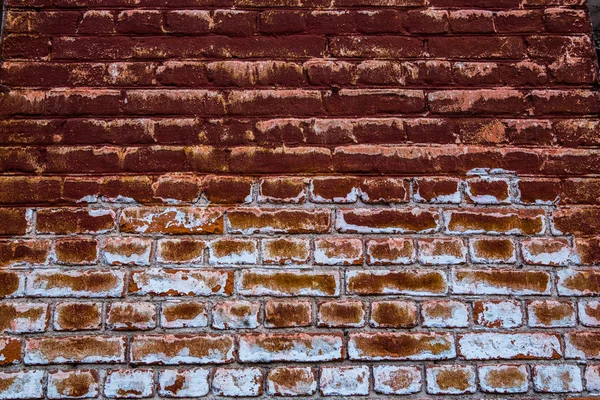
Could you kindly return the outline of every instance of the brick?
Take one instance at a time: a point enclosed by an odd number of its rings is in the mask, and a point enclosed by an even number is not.
[[[23,362],[26,364],[50,364],[73,363],[121,363],[125,362],[126,352],[126,338],[122,337],[102,336],[81,336],[70,336],[31,338],[26,340],[24,351],[24,357]]]
[[[575,270],[567,269],[558,271],[557,276],[557,290],[559,295],[578,296],[595,296],[600,294],[600,274],[595,270]]]
[[[157,261],[161,263],[185,264],[186,263],[201,263],[203,259],[203,253],[207,243],[201,240],[186,238],[182,238],[180,239],[159,239],[157,243]]]
[[[58,303],[55,308],[54,315],[54,322],[53,327],[57,330],[66,330],[71,331],[100,329],[102,325],[102,307],[100,303],[78,302],[70,302],[66,303]]]
[[[336,221],[336,229],[341,232],[348,233],[432,233],[438,229],[438,214],[432,210],[422,209],[405,210],[401,209],[343,209],[338,211]]]
[[[348,352],[350,360],[441,360],[454,358],[456,355],[454,337],[445,333],[415,333],[387,332],[385,333],[351,333],[349,337],[348,348]]]
[[[28,296],[39,297],[121,297],[124,292],[124,282],[125,276],[124,271],[104,270],[68,270],[46,269],[36,271],[31,273],[27,282],[26,292]]]
[[[240,397],[252,397],[261,395],[263,390],[263,375],[261,369],[257,368],[217,368],[215,372],[212,383],[212,389],[213,393],[219,396]]]
[[[527,310],[529,322],[529,326],[534,327],[570,327],[576,325],[575,307],[572,302],[547,300],[541,301],[530,301],[527,305]]]
[[[121,232],[134,233],[154,233],[177,234],[217,234],[223,232],[223,216],[221,211],[216,209],[198,208],[127,208],[121,211],[120,228]]]
[[[436,239],[418,239],[418,245],[419,251],[418,258],[421,263],[428,265],[438,265],[442,264],[446,265],[451,264],[460,264],[466,262],[466,247],[464,243],[461,239]]]
[[[475,238],[469,241],[469,248],[472,261],[476,263],[516,263],[516,247],[512,240],[508,239],[484,238]]]
[[[266,390],[269,395],[284,396],[292,396],[313,395],[316,391],[317,387],[316,374],[312,368],[308,367],[276,367],[269,370],[266,377]]]
[[[275,210],[259,209],[237,209],[228,213],[228,219],[233,233],[253,234],[254,233],[288,233],[292,234],[305,233],[322,233],[327,232],[330,228],[330,212],[327,210],[314,209],[310,211],[302,210],[291,210],[279,209]]]
[[[418,178],[415,182],[415,192],[414,197],[416,201],[420,202],[443,203],[459,203],[461,198],[459,188],[459,180],[450,178]]]
[[[365,308],[363,303],[359,301],[325,301],[319,303],[317,316],[318,326],[325,327],[362,327],[365,323]]]
[[[91,233],[107,233],[114,229],[115,225],[115,212],[108,209],[96,209],[92,210],[76,209],[55,209],[57,210],[42,209],[37,212],[36,229],[38,233],[55,234],[71,234],[76,233],[80,234]]]
[[[97,261],[98,253],[98,244],[97,239],[81,237],[82,238],[68,239],[59,239],[55,241],[54,252],[57,264],[78,265],[88,265],[93,264]]]
[[[522,365],[487,365],[478,367],[479,383],[482,391],[486,393],[526,393],[529,387],[529,375],[527,367]]]
[[[86,369],[80,370],[61,370],[51,371],[48,376],[48,398],[54,399],[69,398],[90,398],[97,397],[99,393],[99,375],[96,370]]]
[[[107,238],[104,243],[103,248],[103,261],[110,265],[149,265],[152,242],[150,239],[134,238]]]
[[[18,297],[23,296],[25,289],[25,275],[19,272],[0,271],[0,298],[7,298]]]
[[[39,399],[43,398],[43,382],[45,378],[45,371],[32,369],[30,370],[8,372],[0,372],[0,383],[2,383],[2,390],[0,390],[0,398],[9,400],[16,399]]]
[[[0,330],[3,333],[19,333],[44,332],[47,327],[49,318],[48,307],[46,304],[24,303],[1,303],[0,306]]]
[[[581,236],[594,235],[600,232],[600,227],[596,222],[596,217],[600,211],[600,208],[594,207],[560,207],[554,212],[552,217],[553,221],[553,231],[558,234],[569,234]]]
[[[204,327],[208,325],[208,312],[207,307],[204,303],[196,301],[168,301],[161,304],[160,325],[164,328],[193,328]]]
[[[50,242],[46,240],[12,240],[10,241],[0,241],[0,266],[3,267],[25,266],[39,264],[44,264],[47,262],[50,251]]]
[[[351,178],[316,178],[311,180],[310,189],[310,201],[316,203],[355,203],[357,200],[360,194],[359,182],[355,179]]]
[[[238,356],[240,361],[253,363],[260,362],[274,362],[283,361],[306,362],[315,362],[337,360],[342,360],[343,340],[341,334],[292,333],[290,334],[244,334],[239,336],[239,345]]]
[[[362,264],[363,256],[362,241],[359,239],[316,239],[315,244],[314,259],[316,264],[321,265],[353,265]]]
[[[401,301],[375,301],[371,304],[370,321],[370,325],[379,328],[410,328],[417,325],[417,308],[415,302]]]
[[[239,293],[244,295],[253,296],[273,295],[274,296],[335,296],[339,295],[340,289],[340,278],[337,272],[331,271],[315,271],[289,270],[284,271],[258,270],[251,271],[242,271],[239,283]]]
[[[153,304],[140,302],[134,303],[118,302],[120,303],[111,303],[108,308],[106,322],[108,329],[115,330],[148,330],[156,327],[156,309]]]
[[[372,265],[384,265],[405,264],[409,264],[413,262],[416,256],[416,250],[411,240],[407,239],[393,238],[387,239],[374,239],[366,241],[366,248],[367,264]]]
[[[521,252],[524,260],[527,264],[561,266],[567,266],[571,258],[571,251],[569,242],[565,239],[555,238],[528,238],[521,241]]]
[[[467,36],[462,37],[433,37],[429,42],[429,52],[431,56],[438,58],[477,59],[520,59],[524,57],[526,50],[525,44],[522,39],[517,37],[497,36]]]
[[[373,368],[374,389],[376,393],[396,395],[401,395],[417,393],[421,391],[423,382],[422,373],[419,368],[410,366],[384,365],[378,365]]]
[[[354,115],[360,113],[366,115],[385,114],[389,114],[401,112],[406,113],[416,113],[424,111],[425,105],[425,98],[423,92],[418,90],[365,89],[358,90],[348,89],[341,89],[339,92],[331,95],[326,94],[324,98],[326,108],[329,113],[335,115]]]
[[[472,366],[449,365],[451,366],[446,366],[428,367],[426,370],[427,392],[434,394],[461,394],[474,393],[476,390],[475,378],[476,380],[475,368]]]
[[[273,203],[301,203],[305,200],[304,183],[303,179],[293,178],[264,178],[260,180],[259,187],[259,201]]]
[[[467,198],[471,201],[478,204],[491,204],[510,203],[510,184],[506,179],[500,178],[488,178],[475,178],[467,180],[466,191]]]
[[[598,365],[590,365],[586,367],[585,373],[585,377],[586,385],[588,391],[597,391],[599,387],[600,370]]]
[[[446,275],[439,271],[422,269],[420,270],[413,270],[391,271],[384,270],[362,271],[349,271],[346,275],[348,292],[353,294],[366,295],[391,294],[422,295],[421,296],[443,295],[448,291]]]
[[[0,226],[0,235],[21,235],[25,234],[28,228],[29,222],[31,215],[26,209],[12,208],[0,208],[0,216],[5,223]]]
[[[22,339],[11,337],[0,337],[0,365],[8,365],[20,363],[22,362],[22,355],[21,351],[22,345]]]
[[[370,383],[370,372],[368,366],[350,366],[348,367],[321,367],[320,376],[320,389],[321,395],[325,396],[340,395],[344,396],[365,395],[369,395]]]
[[[600,338],[596,332],[590,331],[572,331],[572,332],[565,334],[565,358],[582,359],[596,360],[600,358],[600,348],[598,345]]]
[[[247,178],[227,177],[220,177],[216,178],[210,178],[203,180],[202,187],[202,193],[210,203],[226,204],[247,203],[252,201],[252,180]]]
[[[305,301],[267,301],[265,304],[265,327],[270,328],[298,327],[305,326],[310,326],[312,323],[312,303]]]
[[[208,247],[209,253],[209,263],[213,265],[218,264],[254,264],[258,261],[257,254],[257,245],[256,241],[241,239],[233,239],[223,238],[211,242]]]
[[[107,372],[106,380],[104,384],[104,394],[109,398],[144,398],[151,397],[154,393],[154,375],[152,370],[142,369],[134,370],[111,370]]]
[[[262,255],[263,263],[267,264],[282,265],[307,263],[310,255],[310,245],[309,241],[303,239],[282,237],[278,239],[267,239],[262,241]]]
[[[196,335],[157,335],[133,336],[131,343],[131,358],[132,362],[140,364],[163,364],[167,365],[186,364],[215,364],[228,363],[233,361],[234,344],[233,337],[226,335],[216,335],[198,334]]]
[[[538,365],[533,368],[533,383],[536,390],[541,392],[550,393],[558,393],[579,392],[583,390],[581,371],[579,367],[575,365],[551,365]]]
[[[503,359],[507,360],[516,359],[556,359],[562,357],[562,351],[559,336],[554,334],[532,333],[469,333],[458,336],[458,352],[460,357],[467,360],[484,360]]]
[[[578,306],[579,320],[581,324],[585,326],[589,326],[593,327],[600,326],[600,302],[593,300],[589,300],[587,301],[579,301]]]
[[[389,58],[412,57],[418,57],[424,53],[423,45],[422,41],[416,38],[392,36],[345,36],[333,38],[330,42],[330,46],[331,52],[334,57],[350,57],[373,58]]]
[[[172,397],[179,398],[184,397],[203,396],[208,394],[210,389],[209,384],[209,380],[210,370],[201,368],[195,368],[193,369],[186,369],[174,370],[172,369],[160,371],[158,381],[157,390],[158,394],[164,397]]]
[[[422,324],[424,327],[445,328],[455,328],[468,327],[469,323],[469,311],[466,304],[456,301],[449,300],[447,301],[429,301],[421,304],[421,312]]]
[[[217,329],[254,329],[258,327],[262,321],[262,318],[260,313],[261,309],[260,303],[240,300],[238,301],[231,301],[214,304],[212,312],[212,326]]]
[[[138,295],[181,296],[208,296],[212,295],[223,296],[227,296],[231,294],[233,289],[233,277],[231,272],[223,271],[213,271],[151,268],[153,269],[139,270],[133,271],[130,276],[129,285],[128,289],[130,294]]]
[[[453,273],[453,289],[454,293],[467,294],[496,294],[500,295],[517,294],[549,294],[551,287],[549,274],[543,271],[533,270],[512,270],[497,268],[496,269],[478,270],[455,270]]]
[[[475,324],[488,328],[496,328],[509,329],[522,326],[523,322],[523,315],[520,303],[515,301],[503,300],[481,300],[473,303],[473,316]]]

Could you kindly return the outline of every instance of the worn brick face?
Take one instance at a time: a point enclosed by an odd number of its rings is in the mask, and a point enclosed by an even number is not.
[[[5,0],[0,51],[0,400],[36,399],[257,398],[436,398],[593,399],[600,391],[600,190],[600,103],[598,65],[586,2],[579,0]]]

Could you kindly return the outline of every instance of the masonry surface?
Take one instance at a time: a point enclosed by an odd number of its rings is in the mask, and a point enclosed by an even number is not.
[[[600,396],[600,151],[600,110],[596,58],[586,3],[575,0],[5,0],[0,81],[0,399],[261,397],[434,399],[460,394],[463,399],[591,399]]]

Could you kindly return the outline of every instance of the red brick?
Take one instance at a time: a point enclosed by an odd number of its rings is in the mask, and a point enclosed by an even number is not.
[[[115,223],[116,215],[114,211],[109,209],[93,209],[89,210],[83,209],[42,209],[37,212],[36,225],[36,229],[38,233],[58,234],[89,233],[104,233],[112,231],[115,227]]]
[[[268,328],[276,328],[295,327],[310,326],[312,323],[312,303],[305,301],[269,301],[265,303],[265,326]]]
[[[371,304],[370,322],[371,326],[378,328],[411,328],[417,325],[417,308],[415,302],[399,301],[376,301]]]
[[[10,241],[0,241],[0,267],[7,267],[25,265],[46,264],[50,253],[50,242],[46,240],[12,240]]]
[[[308,262],[310,254],[310,245],[308,240],[293,238],[281,238],[277,239],[273,239],[263,240],[262,249],[262,259],[265,264],[285,265],[286,264],[302,264]]]
[[[54,248],[54,254],[56,258],[56,262],[60,264],[76,265],[85,264],[93,264],[97,261],[98,249],[98,244],[97,239],[81,237],[80,238],[70,239],[64,239],[56,240]]]
[[[562,353],[560,337],[556,334],[534,333],[467,333],[458,337],[458,352],[461,357],[467,360],[482,360],[501,359],[508,360],[517,359],[521,360],[542,359],[546,359],[550,360],[562,357]],[[505,344],[510,342],[510,346]]]
[[[342,360],[343,338],[341,334],[294,333],[280,334],[268,333],[270,334],[243,334],[239,336],[239,346],[238,355],[240,362],[276,362],[281,361],[310,362]]]
[[[301,203],[305,200],[304,186],[304,182],[302,179],[294,178],[264,178],[260,180],[259,201],[273,203]]]
[[[122,209],[120,221],[120,232],[137,233],[193,234],[210,234],[223,232],[223,215],[221,210],[213,208],[200,207],[194,208],[133,208]]]
[[[430,233],[435,232],[438,228],[438,217],[437,212],[427,209],[415,209],[411,210],[401,209],[343,209],[338,211],[336,222],[336,227],[340,232],[357,233],[409,233],[413,232],[424,233]]]
[[[28,296],[41,297],[121,297],[124,292],[124,280],[125,276],[124,271],[89,269],[75,270],[39,269],[29,275],[26,291]]]
[[[233,274],[229,271],[215,271],[153,268],[154,269],[136,270],[131,273],[130,277],[128,290],[130,294],[139,295],[178,296],[203,296],[214,295],[227,296],[231,294],[233,290]]]
[[[340,282],[338,273],[333,271],[316,271],[290,270],[283,271],[261,270],[255,270],[251,271],[243,271],[241,275],[239,290],[240,294],[255,296],[271,295],[280,296],[297,296],[301,295],[314,296],[337,296],[340,291]]]
[[[329,231],[331,223],[331,216],[329,210],[321,209],[305,210],[283,209],[236,209],[228,212],[227,216],[233,232],[246,234],[259,233],[323,233]]]
[[[89,369],[84,369],[80,370],[56,370],[49,373],[48,380],[48,397],[53,399],[66,397],[73,398],[82,398],[97,397],[99,393],[99,375],[98,371]]]
[[[336,239],[332,238],[330,239],[319,239],[315,240],[314,260],[317,265],[361,265],[363,261],[363,244],[361,239]]]
[[[546,224],[544,214],[541,210],[529,209],[517,209],[513,210],[497,209],[471,209],[469,210],[453,210],[444,212],[444,218],[446,222],[446,228],[448,232],[457,233],[488,233],[509,234],[513,233],[528,234],[539,234],[543,232]]]
[[[447,394],[451,395],[460,394],[467,394],[476,392],[476,375],[474,366],[464,366],[460,365],[448,366],[434,366],[426,368],[427,389],[429,393],[436,394]]]
[[[120,303],[111,303],[107,311],[107,328],[113,330],[148,330],[156,327],[156,308],[153,304],[140,302],[134,303],[122,302]]]
[[[170,301],[162,304],[161,309],[160,323],[163,328],[194,328],[207,326],[208,322],[208,313],[206,304],[195,301]]]
[[[0,306],[1,315],[4,316],[0,320],[0,331],[4,333],[17,333],[44,332],[47,328],[49,317],[48,306],[44,304],[26,303],[2,303]]]
[[[446,333],[419,333],[388,332],[384,333],[351,333],[349,337],[348,350],[350,360],[440,360],[452,358],[456,356],[454,337]]]
[[[147,369],[134,369],[130,370],[120,369],[108,371],[104,385],[104,394],[110,398],[144,398],[151,397],[154,393],[154,371]]]
[[[311,395],[316,392],[317,384],[315,371],[309,367],[276,367],[269,370],[267,374],[267,379],[266,383],[267,393],[271,395],[284,396],[294,396]]]
[[[69,302],[67,303],[60,303],[56,305],[54,313],[54,329],[61,331],[64,330],[72,331],[83,330],[96,330],[101,328],[102,324],[102,306],[100,303],[82,302]]]
[[[84,363],[122,363],[125,361],[126,345],[126,338],[122,337],[102,336],[62,336],[56,337],[30,338],[26,340],[24,351],[24,363],[29,364]]]
[[[196,335],[157,335],[133,336],[131,343],[131,354],[132,362],[140,364],[165,364],[169,365],[180,364],[201,364],[214,363],[219,364],[233,361],[234,344],[233,337],[226,335],[213,335],[200,334]]]
[[[365,325],[365,308],[363,303],[359,301],[328,301],[319,303],[318,310],[318,325],[324,327],[360,327]]]
[[[516,263],[516,248],[514,242],[509,239],[485,238],[478,238],[470,240],[470,247],[471,259],[476,263]]]
[[[391,271],[382,270],[368,271],[351,271],[347,273],[347,278],[348,291],[353,294],[366,295],[391,294],[444,295],[447,290],[446,276],[442,273],[438,271],[422,269],[424,270],[413,270]]]
[[[419,261],[424,264],[428,265],[451,264],[458,264],[466,262],[466,247],[463,241],[457,238],[449,238],[445,239],[439,238],[434,238],[432,239],[419,239],[417,243],[419,248]]]
[[[388,239],[375,239],[366,241],[367,263],[370,265],[384,265],[405,264],[409,264],[414,261],[416,254],[415,248],[411,240],[407,239],[392,238]]]
[[[219,303],[214,305],[212,314],[213,318],[212,326],[217,329],[243,329],[241,328],[252,329],[257,328],[262,321],[262,318],[260,314],[261,308],[260,303],[245,301],[230,301]]]
[[[19,208],[0,208],[0,217],[4,223],[0,225],[0,235],[6,236],[19,235],[24,235],[28,228],[31,215],[27,209]]]

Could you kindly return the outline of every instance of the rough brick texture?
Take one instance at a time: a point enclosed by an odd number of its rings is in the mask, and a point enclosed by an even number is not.
[[[600,396],[600,225],[600,97],[597,84],[597,65],[586,3],[576,0],[5,0],[0,91],[0,399],[301,397],[362,398],[587,399]]]

